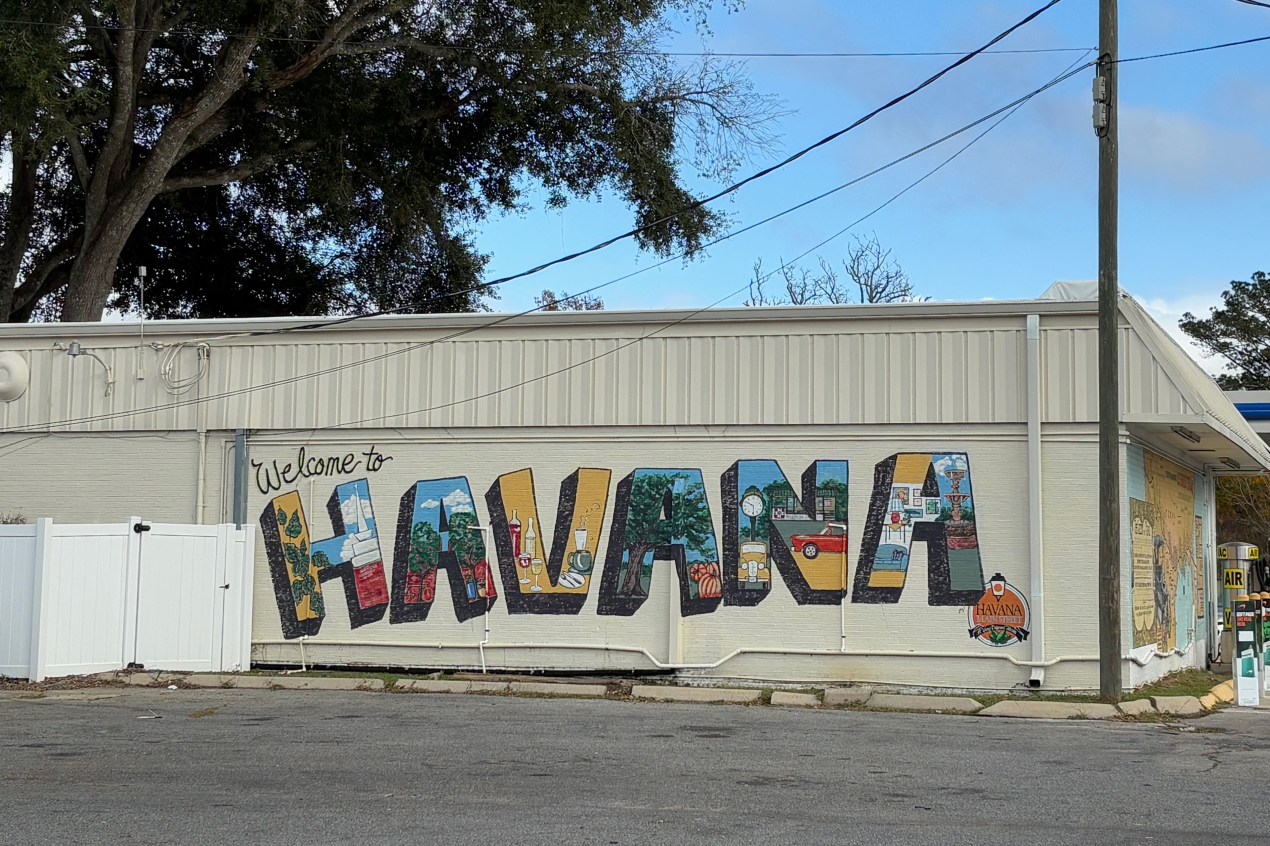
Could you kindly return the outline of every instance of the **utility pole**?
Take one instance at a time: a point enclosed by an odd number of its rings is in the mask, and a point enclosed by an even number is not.
[[[1099,139],[1098,220],[1098,352],[1099,432],[1099,546],[1098,573],[1100,692],[1103,701],[1119,702],[1122,692],[1121,599],[1121,535],[1118,348],[1119,298],[1118,273],[1118,0],[1100,0],[1100,52],[1094,92],[1094,123]]]

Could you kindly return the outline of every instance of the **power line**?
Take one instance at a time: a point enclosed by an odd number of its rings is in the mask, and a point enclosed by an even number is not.
[[[279,387],[365,365],[412,352],[506,323],[540,310],[539,306],[456,331],[450,334],[323,370],[199,397],[193,397],[150,407],[81,417],[42,424],[48,427],[78,425],[140,414],[166,411]],[[944,136],[871,171],[744,227],[725,234],[702,246],[708,248],[741,235],[834,194],[926,151],[1021,105],[1092,66],[1090,61],[1066,72],[1027,94]],[[646,267],[573,294],[585,295],[689,256],[689,251],[684,251]],[[32,425],[7,430],[11,432],[32,431],[39,427]],[[339,322],[346,322],[349,318],[342,318]]]
[[[592,246],[538,265],[530,269],[484,283],[485,287],[490,287],[530,276],[552,267],[592,254],[621,241],[632,238],[735,192],[743,187],[791,164],[815,150],[832,142],[917,94],[960,66],[965,64],[1058,4],[1062,0],[1050,0],[1046,4],[996,36],[981,47],[966,54],[917,85],[848,125],[801,149],[779,162],[748,176],[709,196],[694,202],[671,214],[600,242]]]
[[[301,429],[286,430],[271,434],[287,434],[306,431],[312,433],[355,426],[417,414],[425,414],[492,397],[592,364],[601,359],[618,353],[689,321],[745,291],[752,284],[748,283],[708,305],[689,313],[646,334],[611,349],[555,370],[474,396],[416,410],[392,413],[305,430]],[[813,252],[823,247],[880,212],[947,166],[1014,114],[1038,94],[1091,67],[1093,62],[1075,68],[1084,55],[1051,82],[1029,95],[994,113],[998,119],[935,167],[872,210],[797,256],[786,261],[757,281],[764,282]],[[982,124],[986,118],[976,122],[970,126]]]
[[[1201,47],[1146,55],[1128,58],[1121,58],[1116,62],[1120,64],[1193,54],[1270,41],[1270,35],[1217,44]]]
[[[1265,2],[1261,2],[1261,0],[1236,0],[1239,2],[1249,5],[1270,9],[1270,3]]]

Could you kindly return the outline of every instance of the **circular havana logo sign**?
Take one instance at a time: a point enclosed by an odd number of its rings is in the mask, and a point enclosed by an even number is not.
[[[1011,585],[998,573],[992,577],[982,598],[968,609],[970,637],[987,645],[999,647],[1009,646],[1027,639],[1030,625],[1030,610],[1026,599],[1021,592]]]

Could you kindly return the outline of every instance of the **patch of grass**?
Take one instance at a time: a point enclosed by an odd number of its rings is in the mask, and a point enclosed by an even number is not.
[[[197,710],[187,715],[192,719],[196,719],[208,717],[216,715],[219,711],[219,707],[210,707]]]
[[[972,696],[986,708],[1003,701],[1024,701],[1061,702],[1081,704],[1089,704],[1101,702],[1099,698],[1091,694],[1067,693],[1013,693],[1011,694],[977,694]]]
[[[1126,695],[1125,699],[1138,699],[1154,696],[1193,696],[1198,698],[1210,693],[1213,687],[1229,680],[1227,676],[1197,669],[1186,669],[1171,674]]]
[[[1118,714],[1110,718],[1111,721],[1130,723],[1163,724],[1171,724],[1176,722],[1180,719],[1176,715],[1166,714],[1154,711],[1151,711],[1139,714]]]

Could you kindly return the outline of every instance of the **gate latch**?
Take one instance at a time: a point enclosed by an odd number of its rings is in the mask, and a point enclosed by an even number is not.
[[[133,531],[138,534],[145,532],[151,531],[151,526],[141,522],[139,522],[133,525]]]

